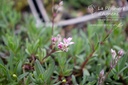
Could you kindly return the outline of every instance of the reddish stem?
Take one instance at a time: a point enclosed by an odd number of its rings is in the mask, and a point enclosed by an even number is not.
[[[55,16],[54,9],[54,0],[52,0],[52,8],[53,6],[52,11],[52,36],[53,34],[54,29],[53,31],[54,28],[54,20]]]
[[[83,63],[81,66],[81,70],[83,70],[84,66],[85,67],[89,60],[93,55],[96,50],[94,50],[87,58]]]
[[[81,69],[80,70],[82,71],[84,67],[85,67],[89,60],[93,55],[97,49],[99,47],[97,47],[99,44],[98,42],[98,45],[96,47],[91,53],[86,59],[81,66]],[[102,45],[104,42],[109,36],[112,32],[114,30],[111,29],[108,33],[103,39],[100,43]]]

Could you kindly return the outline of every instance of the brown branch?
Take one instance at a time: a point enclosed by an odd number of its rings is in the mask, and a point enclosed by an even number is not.
[[[93,55],[97,49],[99,45],[100,44],[102,45],[104,42],[109,36],[113,31],[113,29],[111,29],[103,39],[103,40],[99,43],[98,43],[96,47],[86,59],[81,66],[81,69],[80,70],[82,71],[84,67],[85,67],[89,60]]]
[[[88,62],[89,60],[93,55],[96,50],[94,50],[87,58],[83,63],[81,66],[81,71],[83,69]]]

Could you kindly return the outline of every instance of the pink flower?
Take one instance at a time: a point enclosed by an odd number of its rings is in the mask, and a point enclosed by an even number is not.
[[[69,45],[71,45],[75,43],[70,41],[73,39],[69,37],[68,39],[64,38],[62,43],[61,41],[58,45],[58,48],[63,51],[67,52],[69,48],[68,49]]]
[[[63,48],[63,43],[61,41],[58,45],[58,48],[61,49]]]
[[[64,41],[61,41],[62,39],[60,35],[57,35],[57,37],[52,37],[51,42],[52,40],[52,45],[56,45],[57,44],[59,49],[63,51],[67,52],[69,48],[68,47],[73,44],[75,43],[70,41],[73,39],[70,37],[66,39],[65,37],[63,40]]]

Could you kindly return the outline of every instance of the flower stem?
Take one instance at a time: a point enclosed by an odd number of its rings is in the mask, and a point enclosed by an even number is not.
[[[88,62],[89,60],[93,55],[96,50],[92,51],[92,52],[83,63],[81,66],[81,70],[83,70],[83,69]]]
[[[52,51],[45,56],[42,60],[42,64],[43,63],[45,59],[49,57],[51,54],[55,52],[53,48]]]
[[[110,68],[108,72],[106,73],[105,78],[103,82],[104,82],[110,73],[113,68]]]
[[[109,36],[113,31],[113,29],[111,29],[108,33],[103,39],[100,43],[98,42],[95,49],[93,50],[83,63],[82,62],[81,69],[80,68],[81,72],[86,65],[90,59],[96,51],[98,49],[99,45],[99,44],[103,44],[104,42]]]
[[[52,36],[54,33],[54,20],[55,16],[54,9],[54,0],[52,0],[52,8],[53,6],[52,11]]]

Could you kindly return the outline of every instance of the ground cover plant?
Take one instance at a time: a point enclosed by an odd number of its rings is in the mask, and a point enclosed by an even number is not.
[[[60,32],[61,28],[56,27],[52,23],[52,27],[43,25],[39,27],[36,26],[33,16],[27,14],[23,16],[13,8],[13,1],[7,0],[1,0],[0,13],[0,85],[104,85],[127,85],[128,83],[128,42],[126,38],[127,37],[125,33],[124,26],[125,28],[125,23],[120,20],[114,24],[110,22],[106,23],[111,25],[104,27],[104,21],[100,20],[97,21],[96,24],[100,24],[100,26],[89,23],[85,32],[81,30],[77,29],[72,30],[71,35],[73,36],[66,37],[61,35]],[[59,5],[63,5],[63,2],[60,2]],[[11,2],[7,4],[8,1]]]

